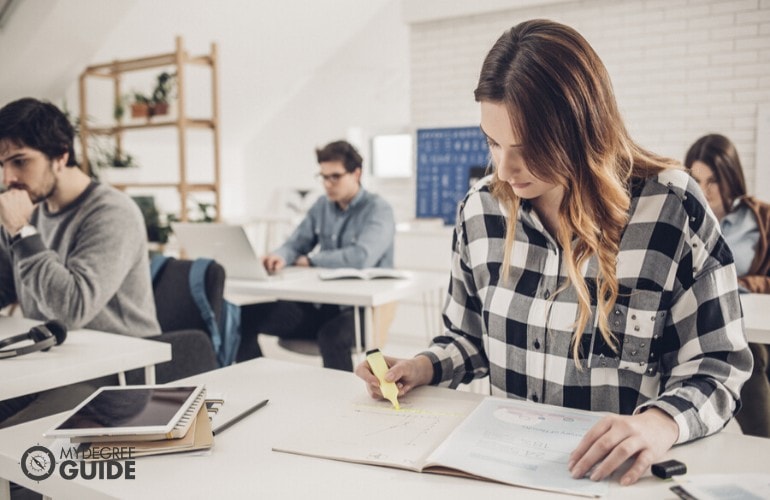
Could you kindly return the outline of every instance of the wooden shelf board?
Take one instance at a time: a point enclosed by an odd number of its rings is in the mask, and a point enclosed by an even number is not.
[[[182,185],[175,182],[162,183],[144,182],[130,182],[126,183],[110,183],[110,185],[120,190],[124,190],[128,188],[168,188],[181,189]],[[212,191],[216,189],[216,186],[212,183],[189,183],[186,185],[187,191]]]
[[[145,57],[111,62],[88,66],[85,71],[86,74],[104,74],[113,75],[125,72],[138,70],[155,68],[163,66],[174,65],[176,62],[176,53],[169,53],[149,57]]]
[[[153,56],[126,60],[116,61],[89,66],[85,69],[84,73],[90,76],[114,76],[122,73],[147,69],[176,65],[177,61],[175,52]],[[184,63],[202,65],[212,65],[212,59],[209,55],[191,56],[184,55],[183,58]]]
[[[150,128],[177,127],[179,123],[175,120],[154,121],[150,120],[142,123],[131,123],[118,126],[108,127],[96,127],[90,128],[82,127],[83,132],[93,135],[113,135],[120,132],[128,130],[133,130]],[[184,126],[190,128],[215,128],[214,121],[207,119],[185,119]]]

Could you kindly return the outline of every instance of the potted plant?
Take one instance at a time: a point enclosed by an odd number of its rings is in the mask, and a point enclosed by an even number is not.
[[[140,166],[133,155],[118,149],[114,143],[101,140],[96,140],[89,143],[88,159],[88,163],[91,167],[90,174],[93,178],[99,179],[104,182],[115,183],[120,183],[121,178],[129,179],[133,174],[127,171],[124,173],[118,173],[118,171],[124,171],[128,169],[137,168]]]
[[[164,115],[168,114],[169,108],[169,101],[172,97],[175,83],[176,74],[163,71],[156,78],[156,83],[150,95],[135,91],[129,98],[131,105],[132,118],[140,118],[147,117],[148,119],[158,115]]]
[[[127,153],[123,153],[116,150],[104,150],[98,156],[95,163],[99,168],[133,168],[138,167],[133,156]]]
[[[151,116],[156,115],[164,115],[168,113],[169,105],[169,100],[171,99],[174,88],[176,74],[172,74],[167,72],[162,72],[157,77],[155,86],[152,93]]]
[[[131,108],[131,114],[132,118],[142,118],[150,116],[149,112],[150,100],[145,95],[140,92],[134,92],[132,97]]]

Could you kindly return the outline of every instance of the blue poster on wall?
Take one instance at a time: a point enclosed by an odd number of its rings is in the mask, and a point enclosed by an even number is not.
[[[488,148],[485,137],[478,126],[456,128],[417,129],[416,217],[441,217],[448,226],[454,224],[458,202],[462,200],[472,182],[481,177],[488,164]]]

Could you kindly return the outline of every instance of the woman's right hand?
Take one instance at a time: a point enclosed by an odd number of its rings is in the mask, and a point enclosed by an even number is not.
[[[389,368],[385,375],[386,381],[395,381],[399,391],[399,396],[402,396],[414,388],[423,385],[429,384],[433,377],[433,367],[431,361],[423,354],[410,359],[402,359],[384,356]],[[372,371],[367,361],[365,360],[358,364],[355,370],[355,374],[365,381],[367,390],[371,397],[375,399],[383,399],[379,386],[379,381]]]

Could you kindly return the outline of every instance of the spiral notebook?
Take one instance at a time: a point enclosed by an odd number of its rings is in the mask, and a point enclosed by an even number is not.
[[[179,438],[186,435],[205,399],[205,387],[201,385],[195,386],[173,386],[145,385],[134,386],[103,387],[96,391],[43,435],[50,437],[67,437],[73,442],[146,441]]]

